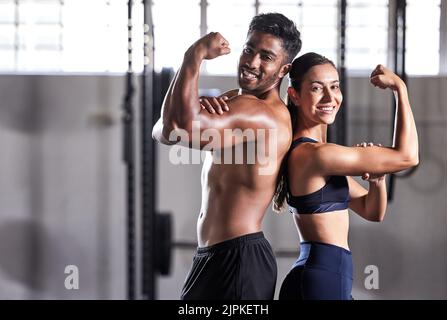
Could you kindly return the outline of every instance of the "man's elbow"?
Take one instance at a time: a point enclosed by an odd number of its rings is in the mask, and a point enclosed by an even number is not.
[[[155,126],[152,131],[152,139],[158,142],[160,142],[160,136],[159,132],[155,129]]]
[[[165,136],[165,131],[167,131],[167,128],[160,122],[162,121],[158,121],[154,126],[152,130],[152,139],[159,143],[167,145],[169,145],[173,144]]]
[[[162,124],[161,120],[158,120],[155,124],[152,129],[152,139],[158,142],[161,142],[163,128],[163,124]]]

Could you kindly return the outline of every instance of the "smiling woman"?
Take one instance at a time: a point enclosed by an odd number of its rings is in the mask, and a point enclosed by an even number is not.
[[[290,73],[291,85],[288,90],[289,100],[288,107],[294,121],[293,128],[293,140],[275,200],[276,209],[282,208],[286,199],[296,225],[301,241],[299,257],[286,277],[281,288],[280,299],[312,300],[317,299],[350,300],[353,280],[353,264],[348,242],[349,220],[348,209],[352,210],[365,219],[371,221],[382,221],[385,215],[387,203],[387,195],[384,177],[386,173],[395,172],[418,165],[418,138],[405,83],[395,74],[380,64],[371,72],[370,83],[376,87],[393,90],[396,98],[399,115],[397,120],[396,145],[389,148],[370,146],[364,148],[343,146],[327,142],[327,127],[333,123],[342,103],[338,72],[333,62],[318,54],[311,52],[296,58],[292,64]],[[369,190],[364,189],[351,176],[362,176],[369,181]]]

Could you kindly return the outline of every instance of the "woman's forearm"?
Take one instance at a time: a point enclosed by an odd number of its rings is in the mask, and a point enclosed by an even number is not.
[[[379,182],[369,182],[369,190],[366,196],[365,201],[365,206],[366,218],[371,221],[375,221],[379,222],[382,221],[385,215],[387,206],[387,193],[385,180],[383,177],[383,180]]]
[[[415,122],[408,98],[408,94],[405,82],[401,81],[393,89],[397,105],[397,119],[395,135],[394,148],[401,154],[403,158],[411,164],[417,165],[418,161],[418,140]]]

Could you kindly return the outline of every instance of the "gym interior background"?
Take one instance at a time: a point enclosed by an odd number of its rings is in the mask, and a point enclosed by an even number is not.
[[[257,13],[274,11],[283,13],[294,21],[302,33],[303,53],[313,51],[324,54],[336,62],[343,76],[345,96],[342,122],[333,133],[333,138],[348,145],[364,141],[390,145],[393,125],[393,101],[390,93],[369,86],[368,75],[376,64],[383,63],[406,78],[420,138],[420,166],[415,170],[395,175],[392,180],[391,197],[386,218],[382,223],[370,223],[351,214],[350,244],[355,264],[354,299],[447,299],[447,232],[447,182],[447,134],[447,0],[377,0],[282,0],[156,0],[150,1],[102,0],[0,0],[0,299],[178,299],[183,281],[190,266],[196,242],[195,224],[200,204],[200,164],[174,165],[169,160],[169,148],[152,143],[150,132],[172,72],[178,68],[184,51],[196,39],[210,31],[219,31],[229,40],[233,54],[204,64],[200,85],[204,93],[215,94],[236,87],[235,74],[237,61],[251,17]],[[267,212],[263,230],[277,253],[278,287],[296,257],[299,240],[289,215]],[[379,287],[367,286],[371,266],[378,267]],[[69,266],[76,266],[79,287],[67,286],[67,279],[74,275]],[[158,219],[160,212],[170,219]]]

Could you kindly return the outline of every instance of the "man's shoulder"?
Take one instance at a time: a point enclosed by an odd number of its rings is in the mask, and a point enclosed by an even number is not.
[[[280,125],[291,126],[291,117],[290,113],[285,104],[285,103],[281,100],[276,103],[269,106],[274,114],[274,115]]]
[[[288,115],[289,113],[286,106],[282,100],[278,99],[279,100],[269,99],[261,99],[254,95],[250,94],[245,94],[245,93],[233,97],[228,100],[228,102],[236,106],[248,106],[259,107],[264,108],[265,112],[272,111],[276,113],[284,115]]]
[[[241,94],[234,97],[229,101],[230,110],[232,109],[236,111],[236,112],[240,112],[249,116],[252,115],[259,119],[259,116],[262,115],[267,118],[275,124],[274,126],[278,128],[288,128],[291,124],[291,119],[290,114],[287,107],[281,99],[271,99],[267,100],[259,98],[254,95],[248,94]]]
[[[264,100],[260,99],[254,95],[245,93],[243,94],[239,94],[234,96],[229,99],[229,101],[234,102],[255,102],[264,103]]]
[[[276,137],[278,145],[282,149],[288,150],[291,142],[291,118],[287,107],[281,99],[267,99],[269,100],[262,99],[250,94],[242,94],[232,98],[235,100],[234,105],[239,107],[240,112],[246,115],[250,118],[255,119],[257,123],[265,123],[267,128],[272,129],[276,129]],[[265,122],[258,122],[263,118]],[[230,105],[230,111],[232,108]]]
[[[229,99],[227,102],[231,110],[248,114],[261,114],[263,113],[268,114],[272,113],[270,111],[269,105],[266,101],[255,96],[250,94],[241,94]]]

